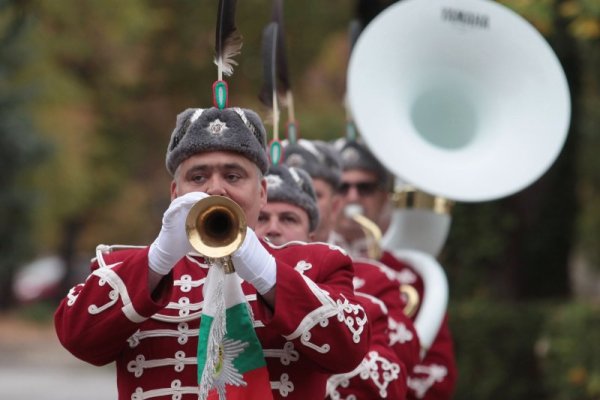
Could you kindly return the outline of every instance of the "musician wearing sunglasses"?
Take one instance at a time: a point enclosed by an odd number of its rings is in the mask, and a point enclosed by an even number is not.
[[[363,215],[376,224],[383,233],[388,229],[391,211],[390,192],[393,177],[375,157],[365,144],[357,140],[338,139],[334,144],[339,153],[343,171],[338,192],[342,200],[342,209],[347,210],[351,208],[361,210]],[[408,384],[408,398],[434,400],[451,399],[457,379],[457,372],[452,339],[446,316],[436,337],[424,357],[409,373]],[[372,237],[366,237],[363,229],[345,212],[338,217],[334,238],[336,244],[349,249],[353,257],[364,257],[375,244]],[[389,252],[383,251],[378,257],[378,261],[392,269],[398,286],[409,285],[417,290],[419,300],[423,298],[423,280],[410,265],[397,259]],[[412,319],[418,315],[418,303]]]
[[[61,343],[77,357],[97,366],[116,362],[118,399],[178,398],[183,400],[199,398],[199,380],[209,379],[212,389],[227,391],[245,387],[250,381],[238,371],[237,357],[245,351],[249,342],[242,341],[237,348],[226,341],[218,343],[213,373],[207,374],[199,367],[200,353],[205,351],[215,330],[211,329],[207,342],[199,341],[200,325],[208,299],[203,291],[219,294],[219,286],[211,285],[215,276],[224,276],[228,285],[233,282],[241,293],[242,309],[251,310],[249,328],[259,341],[258,356],[253,362],[266,367],[266,394],[261,399],[317,399],[325,397],[326,381],[331,374],[347,372],[360,363],[368,349],[371,330],[365,310],[353,293],[353,261],[342,251],[328,244],[312,244],[290,247],[273,247],[255,233],[261,208],[267,203],[267,182],[263,176],[269,165],[266,149],[266,133],[259,116],[251,110],[237,108],[211,109],[188,109],[179,114],[167,149],[166,166],[173,178],[170,189],[171,203],[163,215],[161,229],[151,246],[99,246],[88,279],[72,288],[55,313],[55,327]],[[192,248],[186,233],[186,217],[197,201],[218,195],[229,198],[239,204],[247,224],[246,233],[240,247],[230,256],[235,271],[229,274],[219,272],[222,265],[202,256]]]
[[[338,214],[334,231],[332,241],[348,250],[354,256],[367,257],[372,238],[366,237],[363,230],[347,213],[348,206],[358,206],[362,215],[385,229],[392,209],[389,200],[389,193],[392,185],[391,176],[371,154],[364,151],[362,146],[359,142],[340,139],[333,143],[338,152],[344,167],[338,189],[338,193],[342,203],[340,207],[343,211]]]

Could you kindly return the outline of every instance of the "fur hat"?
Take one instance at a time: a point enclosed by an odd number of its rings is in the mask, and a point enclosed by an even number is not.
[[[334,142],[333,147],[339,152],[343,171],[358,169],[368,171],[374,173],[383,188],[390,189],[393,184],[393,176],[377,159],[363,142],[358,140],[349,140],[345,138],[340,138]]]
[[[282,202],[291,204],[299,207],[307,212],[309,219],[309,231],[312,232],[317,228],[319,221],[319,215],[316,198],[311,178],[306,171],[301,169],[284,165],[271,165],[265,177],[267,184],[267,197],[269,202]]]
[[[243,155],[256,164],[264,174],[268,168],[268,160],[266,148],[266,132],[259,116],[253,110],[237,108],[228,108],[221,110],[213,107],[209,109],[187,109],[177,116],[175,129],[172,133],[166,156],[166,167],[170,174],[174,175],[177,168],[182,162],[194,154],[213,151],[231,151]]]
[[[333,188],[337,189],[341,180],[341,160],[337,152],[333,149],[331,145],[323,141],[317,140],[310,140],[300,139],[297,143],[286,145],[284,152],[284,164],[303,169],[313,178],[317,178],[322,179],[329,183]]]

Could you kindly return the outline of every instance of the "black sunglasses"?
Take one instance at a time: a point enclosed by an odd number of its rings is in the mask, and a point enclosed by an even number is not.
[[[347,195],[351,187],[355,187],[358,192],[360,196],[369,196],[375,193],[379,186],[380,185],[376,182],[362,181],[364,182],[357,182],[353,183],[347,182],[342,182],[338,189],[339,194],[343,195]]]

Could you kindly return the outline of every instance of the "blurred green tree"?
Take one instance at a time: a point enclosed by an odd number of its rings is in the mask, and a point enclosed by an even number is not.
[[[20,76],[31,60],[25,48],[22,44],[23,38],[30,26],[23,3],[18,1],[2,0],[0,6],[0,192],[0,311],[12,306],[12,279],[17,267],[26,260],[33,248],[32,235],[32,211],[38,199],[38,192],[28,184],[28,174],[41,162],[44,152],[44,144],[35,130],[27,106],[31,102],[35,88],[22,82]]]
[[[128,124],[130,111],[128,104],[132,91],[144,77],[140,72],[147,46],[148,31],[160,25],[143,1],[127,1],[86,2],[66,1],[62,2],[33,2],[29,12],[34,22],[28,43],[29,51],[36,56],[35,66],[28,71],[30,79],[41,82],[40,95],[34,105],[33,114],[41,132],[54,146],[56,153],[35,176],[35,184],[44,196],[44,206],[37,209],[36,218],[40,226],[37,239],[40,245],[36,251],[58,253],[66,261],[68,273],[64,283],[66,290],[86,232],[95,225],[109,225],[114,221],[102,212],[121,196],[124,185],[135,183],[131,176],[131,165],[144,155],[135,135]],[[87,260],[92,253],[93,247],[86,252]]]

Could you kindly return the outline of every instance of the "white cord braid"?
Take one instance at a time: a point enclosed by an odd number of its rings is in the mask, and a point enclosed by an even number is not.
[[[220,350],[226,331],[225,300],[224,286],[225,276],[223,265],[217,265],[217,259],[216,264],[209,269],[209,274],[211,281],[211,285],[214,285],[214,292],[204,294],[209,297],[205,301],[211,301],[214,305],[214,309],[213,322],[210,329],[206,353],[206,362],[202,373],[199,392],[199,399],[204,400],[208,397],[209,390],[214,387],[214,383],[216,367],[220,359]],[[219,396],[221,399],[221,392]]]
[[[237,107],[233,107],[233,110],[237,113],[244,123],[256,138],[256,130],[253,124],[252,125],[246,116],[245,113],[241,108]]]
[[[199,109],[195,109],[195,111],[191,117],[190,120],[191,123],[193,123],[201,116],[204,111],[204,109],[198,108]]]

